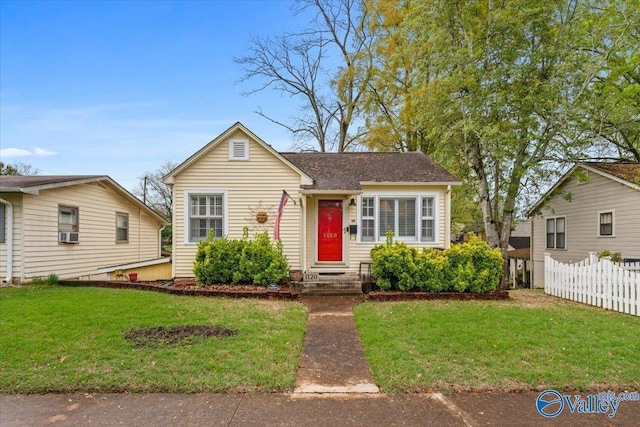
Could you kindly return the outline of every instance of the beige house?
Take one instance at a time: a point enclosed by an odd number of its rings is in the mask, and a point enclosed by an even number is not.
[[[163,217],[148,207],[107,176],[0,176],[0,276],[4,283],[20,283],[54,274],[61,279],[104,279],[108,277],[108,273],[99,273],[98,269],[112,265],[145,261],[160,258],[160,231],[167,223]]]
[[[309,275],[345,273],[357,275],[362,263],[370,262],[370,250],[377,244],[385,241],[386,230],[392,230],[397,238],[417,247],[447,248],[450,242],[451,186],[460,184],[457,179],[422,153],[279,153],[241,124],[236,123],[181,164],[163,180],[173,188],[173,278],[191,278],[197,245],[212,229],[216,236],[241,237],[245,226],[249,227],[250,234],[267,230],[272,238],[278,209],[284,190],[292,198],[283,208],[280,224],[280,238],[291,269],[304,271]]]
[[[621,253],[622,257],[628,260],[640,258],[640,163],[581,163],[576,165],[556,183],[557,184],[535,204],[528,214],[532,217],[532,227],[531,252],[533,265],[532,282],[535,287],[544,287],[544,252],[550,253],[553,259],[563,262],[576,262],[587,258],[590,252],[599,252],[605,250]]]

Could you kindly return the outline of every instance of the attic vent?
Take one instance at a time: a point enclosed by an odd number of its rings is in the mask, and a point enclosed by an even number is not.
[[[248,153],[249,142],[248,140],[240,139],[233,139],[229,141],[229,158],[232,160],[249,160],[249,151]]]

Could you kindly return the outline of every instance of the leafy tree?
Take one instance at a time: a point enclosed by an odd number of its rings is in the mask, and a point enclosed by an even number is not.
[[[234,60],[244,69],[244,76],[240,81],[255,80],[263,82],[248,94],[271,88],[285,95],[301,99],[301,108],[296,115],[285,119],[259,109],[256,113],[289,130],[298,140],[302,148],[309,148],[308,141],[313,140],[320,151],[344,151],[354,146],[362,136],[359,129],[353,129],[360,114],[361,100],[371,68],[368,50],[371,39],[362,23],[366,9],[361,9],[359,0],[296,0],[296,14],[300,16],[306,13],[313,15],[313,19],[305,29],[297,33],[286,33],[271,37],[253,36],[248,54]]]
[[[25,164],[20,162],[12,164],[5,164],[4,162],[0,162],[0,175],[21,175],[28,176],[33,175],[37,175],[41,172],[36,168],[31,165]]]
[[[398,94],[389,108],[395,114],[370,118],[373,134],[392,135],[401,147],[421,149],[467,180],[476,190],[488,242],[493,247],[500,247],[505,258],[512,224],[518,204],[527,190],[526,183],[550,182],[557,177],[559,162],[569,161],[586,152],[585,140],[572,122],[592,83],[603,74],[603,64],[614,49],[603,42],[601,51],[593,51],[591,36],[604,33],[613,24],[605,19],[597,19],[605,12],[598,2],[575,0],[511,0],[507,2],[484,0],[397,2],[374,0],[369,3],[378,14],[369,21],[377,37],[375,54],[383,56],[375,61],[381,74],[376,76],[377,92],[382,93],[387,86],[385,82],[396,82],[390,90]],[[411,135],[420,135],[420,144],[412,144]],[[377,140],[370,138],[369,145],[377,149]],[[394,126],[385,124],[395,117]],[[599,26],[596,32],[591,25]]]
[[[602,58],[602,71],[595,76],[582,100],[582,108],[576,119],[578,127],[585,132],[585,138],[600,148],[594,155],[606,159],[640,161],[640,8],[635,0],[622,0],[611,2],[602,2],[588,27],[592,53]]]

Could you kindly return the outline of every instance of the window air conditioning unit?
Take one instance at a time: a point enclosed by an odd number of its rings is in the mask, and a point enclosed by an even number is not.
[[[70,243],[75,244],[79,243],[79,233],[75,232],[60,232],[59,235],[59,242],[62,243]]]

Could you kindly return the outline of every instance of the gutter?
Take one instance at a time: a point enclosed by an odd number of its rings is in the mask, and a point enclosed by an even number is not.
[[[8,207],[6,217],[7,217],[6,226],[7,230],[5,238],[7,247],[7,277],[3,281],[3,283],[10,284],[13,279],[13,248],[14,244],[13,239],[13,206],[10,202],[0,198],[0,203],[4,204]]]

